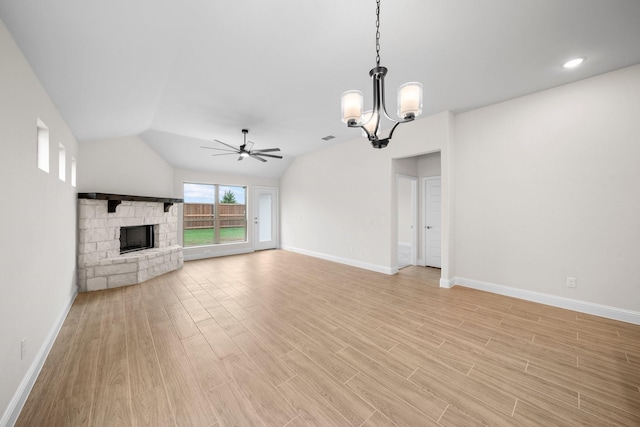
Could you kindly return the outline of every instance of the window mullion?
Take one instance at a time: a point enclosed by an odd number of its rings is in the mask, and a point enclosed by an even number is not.
[[[215,185],[215,192],[214,215],[214,243],[219,245],[220,241],[220,218],[219,214],[220,210],[219,199],[219,186]]]

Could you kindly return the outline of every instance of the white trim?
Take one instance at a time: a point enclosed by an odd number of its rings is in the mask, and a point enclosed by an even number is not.
[[[335,256],[288,246],[283,246],[282,249],[288,251],[310,256],[347,265],[385,274],[390,275],[396,274],[398,270],[397,267],[386,267],[355,260]]]
[[[439,286],[442,288],[451,288],[453,285],[453,281],[452,281],[448,279],[441,278],[439,282]]]
[[[279,248],[280,244],[279,227],[280,221],[279,217],[280,213],[279,191],[279,187],[255,186],[252,189],[253,206],[251,207],[253,220],[252,235],[252,246],[254,250],[275,249]],[[259,227],[255,226],[256,217],[258,216],[258,204],[256,200],[257,194],[260,190],[269,191],[274,191],[275,195],[275,200],[272,205],[272,213],[275,212],[274,219],[272,219],[272,224],[275,228],[271,231],[274,236],[275,246],[273,248],[269,247],[256,247],[260,246],[258,240]]]
[[[452,282],[457,285],[521,299],[553,306],[593,315],[635,324],[640,325],[640,312],[588,302],[532,291],[514,288],[467,278],[455,277]]]
[[[195,260],[225,256],[253,253],[255,249],[251,248],[245,248],[228,250],[212,251],[202,252],[200,251],[192,253],[188,253],[189,249],[196,248],[194,247],[183,249],[183,255],[184,261],[188,261]]]
[[[14,395],[0,420],[0,427],[4,427],[13,426],[16,422],[44,364],[48,355],[69,312],[77,295],[77,290],[72,295],[68,304],[54,324],[48,335],[45,339]]]

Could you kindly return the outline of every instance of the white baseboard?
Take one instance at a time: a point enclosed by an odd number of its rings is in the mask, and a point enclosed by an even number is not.
[[[441,278],[439,284],[441,288],[450,288],[454,285],[452,285],[452,281],[448,279]]]
[[[310,256],[347,265],[385,274],[392,275],[398,272],[397,267],[386,267],[351,259],[334,256],[317,252],[289,246],[282,246],[282,249],[288,251]]]
[[[44,364],[49,353],[68,314],[77,295],[75,291],[69,302],[51,329],[40,348],[9,404],[0,420],[0,427],[6,427],[13,426],[16,422]]]
[[[563,297],[505,286],[461,277],[454,277],[452,280],[453,286],[457,285],[521,299],[579,312],[634,324],[640,325],[640,312],[619,308]]]

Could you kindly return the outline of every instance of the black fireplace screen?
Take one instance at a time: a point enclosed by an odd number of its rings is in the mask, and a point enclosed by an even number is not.
[[[120,254],[124,253],[146,249],[154,247],[154,236],[153,225],[140,225],[142,226],[121,227],[120,232]]]

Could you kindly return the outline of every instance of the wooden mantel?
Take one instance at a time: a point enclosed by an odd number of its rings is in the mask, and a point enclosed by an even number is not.
[[[169,208],[175,203],[182,203],[184,199],[172,198],[166,198],[147,196],[139,196],[115,194],[103,193],[92,193],[78,193],[78,199],[108,200],[108,212],[112,213],[116,211],[116,207],[123,201],[154,202],[164,204],[164,212],[168,212]]]

